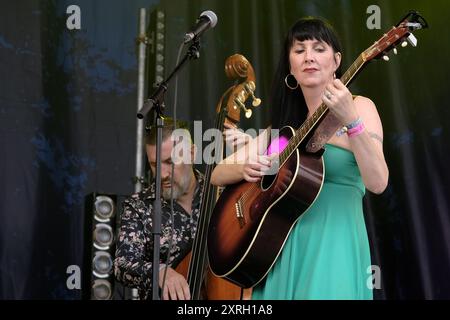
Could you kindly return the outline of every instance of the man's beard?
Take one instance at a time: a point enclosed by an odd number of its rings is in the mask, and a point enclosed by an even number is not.
[[[173,190],[173,200],[177,200],[188,191],[190,185],[191,179],[191,174],[187,174],[182,176],[178,182],[174,181],[172,186]],[[170,200],[171,198],[171,188],[162,188],[162,197],[166,200]],[[170,182],[170,179],[167,181]]]

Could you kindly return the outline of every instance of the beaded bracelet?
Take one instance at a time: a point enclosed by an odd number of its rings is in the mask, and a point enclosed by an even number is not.
[[[339,131],[336,132],[336,135],[339,136],[343,135],[344,133],[348,133],[348,131],[362,124],[362,120],[363,119],[359,118],[347,125],[342,127]]]
[[[347,132],[348,137],[351,138],[356,136],[360,134],[364,131],[365,128],[363,123],[361,121],[361,123],[349,130]]]

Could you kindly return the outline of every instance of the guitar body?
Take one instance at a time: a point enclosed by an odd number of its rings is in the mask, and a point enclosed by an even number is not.
[[[280,167],[277,175],[266,176],[258,183],[251,183],[244,181],[226,187],[219,198],[210,220],[208,239],[208,253],[210,266],[215,275],[225,278],[245,288],[252,287],[264,278],[276,260],[292,228],[301,215],[310,207],[317,197],[323,184],[323,161],[321,157],[301,152],[297,149]],[[296,132],[290,127],[285,127],[280,130],[280,138],[290,139]]]

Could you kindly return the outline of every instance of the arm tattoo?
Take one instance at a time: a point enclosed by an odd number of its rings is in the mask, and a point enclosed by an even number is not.
[[[378,134],[371,132],[369,132],[369,136],[374,139],[378,140],[379,142],[383,144],[383,140]]]

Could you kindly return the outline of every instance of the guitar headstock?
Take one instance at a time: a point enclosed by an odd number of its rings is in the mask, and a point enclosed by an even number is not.
[[[408,42],[413,46],[417,46],[417,40],[413,33],[415,30],[428,28],[428,25],[424,18],[416,11],[410,11],[397,25],[392,28],[370,47],[362,53],[362,58],[365,63],[374,59],[382,58],[386,61],[390,60],[386,53],[392,50],[397,55],[397,46],[401,44],[402,48],[407,46]]]

